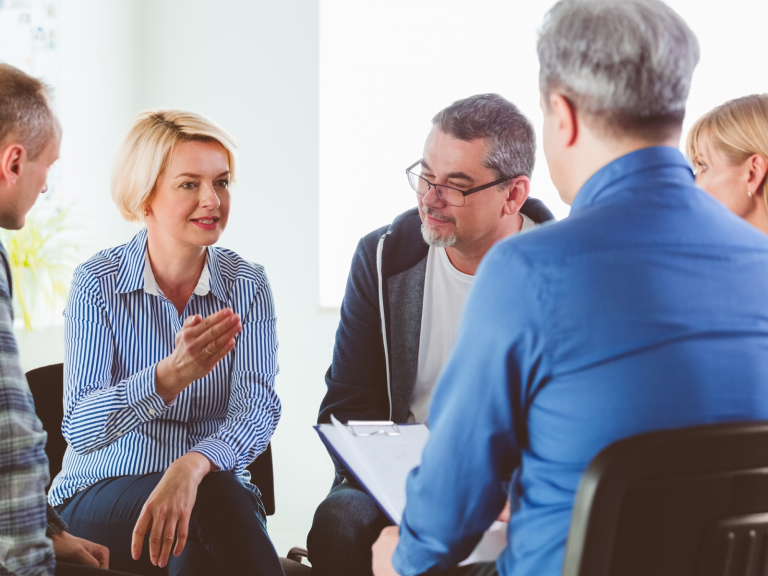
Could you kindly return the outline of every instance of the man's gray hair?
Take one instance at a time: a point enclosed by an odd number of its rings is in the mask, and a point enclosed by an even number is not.
[[[560,0],[546,15],[540,32],[537,49],[540,65],[540,90],[546,98],[554,91],[568,98],[578,111],[597,121],[600,127],[615,135],[626,134],[656,137],[681,126],[694,69],[699,60],[699,46],[696,37],[681,17],[660,0]]]
[[[0,146],[5,146],[13,140],[23,145],[26,149],[30,160],[35,160],[54,137],[60,136],[60,126],[50,106],[49,98],[50,90],[44,83],[7,64],[0,63]]]
[[[465,141],[483,138],[489,142],[484,165],[496,171],[498,178],[525,175],[531,177],[535,162],[536,138],[533,126],[514,104],[496,94],[483,94],[469,97],[455,102],[437,114],[432,121],[433,125],[444,133]]]

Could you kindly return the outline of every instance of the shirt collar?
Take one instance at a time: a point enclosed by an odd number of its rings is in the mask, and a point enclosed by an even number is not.
[[[667,180],[674,178],[685,184],[694,185],[694,178],[692,170],[682,154],[678,149],[665,146],[658,146],[641,149],[631,152],[611,162],[596,172],[583,186],[578,193],[573,203],[571,211],[573,213],[588,206],[601,201],[613,194],[626,189],[625,185],[617,185],[627,178],[636,177],[641,173],[648,182],[657,180],[662,176]]]
[[[143,277],[143,288],[145,293],[155,296],[159,296],[160,292],[158,287],[149,261],[148,252],[145,251]],[[206,253],[206,261],[200,277],[195,288],[194,287],[193,293],[199,296],[205,296],[211,291],[210,286],[211,274],[210,276],[208,257]]]
[[[115,289],[116,293],[126,293],[142,289],[149,294],[158,295],[157,285],[148,262],[146,246],[147,242],[147,234],[146,229],[142,229],[125,247],[118,268]],[[226,302],[223,278],[221,274],[220,257],[218,249],[212,246],[207,248],[206,264],[193,293],[200,295],[205,295],[211,292],[222,302]]]
[[[118,267],[115,289],[116,293],[126,293],[141,289],[143,288],[144,258],[146,250],[146,229],[142,229],[132,240],[125,245]]]

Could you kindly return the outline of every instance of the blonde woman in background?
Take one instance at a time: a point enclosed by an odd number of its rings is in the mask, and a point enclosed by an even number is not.
[[[277,343],[271,291],[263,268],[226,249],[215,247],[226,226],[230,209],[230,188],[236,174],[235,143],[227,132],[198,114],[169,110],[148,110],[134,119],[117,157],[111,193],[123,217],[146,225],[129,243],[100,252],[76,269],[65,313],[65,413],[62,428],[68,445],[61,472],[53,482],[48,498],[76,534],[109,547],[112,566],[136,574],[161,574],[167,564],[169,574],[199,575],[228,574],[276,576],[283,572],[266,530],[266,521],[258,489],[250,483],[247,467],[266,447],[282,413],[273,385],[277,369]]]
[[[768,94],[760,94],[731,100],[715,108],[697,120],[689,132],[687,140],[687,153],[694,165],[697,185],[724,203],[731,211],[768,235],[768,131]]]

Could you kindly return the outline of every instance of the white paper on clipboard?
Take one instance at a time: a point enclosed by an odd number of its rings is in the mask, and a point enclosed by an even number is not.
[[[315,427],[324,442],[338,457],[394,524],[400,525],[406,501],[406,483],[409,473],[420,464],[423,450],[429,437],[429,429],[423,425],[397,425],[382,422],[358,423],[351,427],[343,424],[331,415],[332,424],[322,424]],[[471,555],[459,565],[495,561],[507,544],[507,523],[493,522]]]

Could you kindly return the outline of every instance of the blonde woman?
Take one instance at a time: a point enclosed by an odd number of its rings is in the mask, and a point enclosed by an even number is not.
[[[77,268],[66,310],[65,405],[63,432],[69,444],[61,471],[50,488],[49,501],[68,523],[73,533],[110,547],[112,567],[139,574],[154,574],[167,565],[171,574],[282,574],[278,558],[268,536],[258,489],[250,483],[246,466],[264,450],[280,418],[280,403],[274,391],[277,344],[271,291],[263,268],[215,246],[226,226],[230,209],[230,188],[236,175],[235,144],[229,133],[199,115],[179,111],[149,110],[133,119],[116,161],[111,193],[123,217],[146,225],[129,243],[99,253]]]
[[[696,184],[725,204],[730,210],[763,232],[768,233],[768,125],[768,93],[735,99],[722,104],[698,119],[689,132],[687,140],[687,153],[694,165],[696,173]]]

